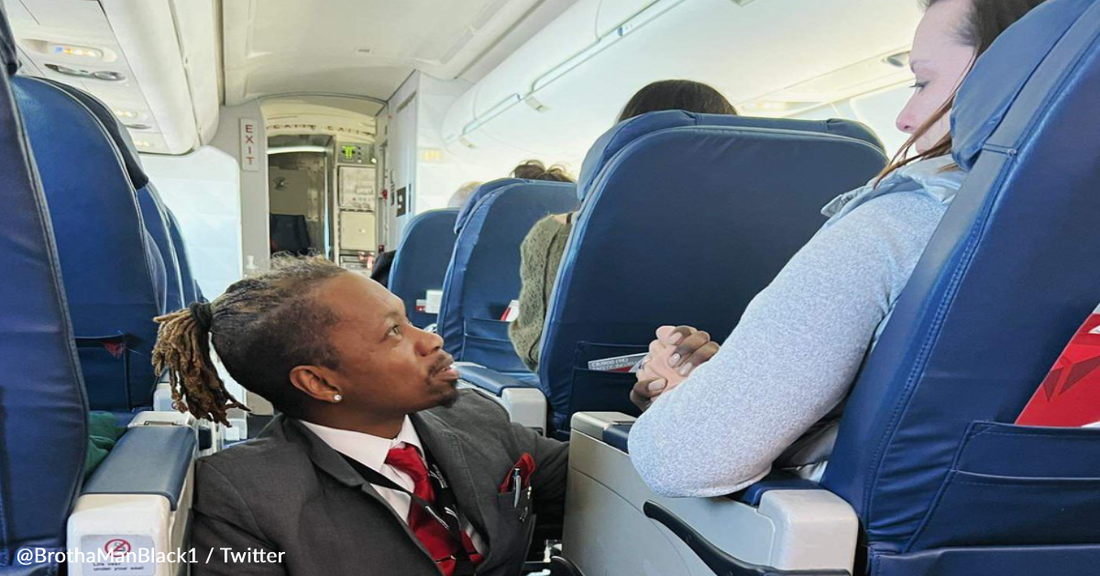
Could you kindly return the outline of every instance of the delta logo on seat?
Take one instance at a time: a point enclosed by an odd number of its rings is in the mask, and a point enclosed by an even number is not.
[[[1081,427],[1100,424],[1100,308],[1098,308],[1079,329],[1059,357],[1017,420],[1017,424],[1034,426]]]

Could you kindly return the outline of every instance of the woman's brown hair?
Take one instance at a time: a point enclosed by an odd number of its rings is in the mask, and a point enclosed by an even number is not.
[[[569,175],[564,167],[556,164],[547,168],[541,161],[535,160],[527,160],[515,167],[510,175],[515,178],[561,182],[574,183],[575,181],[573,177]]]
[[[975,48],[975,60],[986,52],[1000,34],[1045,0],[971,0],[968,17],[960,26],[958,32],[961,40],[967,45]],[[888,165],[879,176],[880,180],[894,171],[914,162],[951,154],[953,143],[950,131],[929,149],[915,155],[909,156],[917,140],[929,131],[932,126],[949,114],[954,104],[954,95],[945,103],[909,137]],[[922,0],[923,8],[927,9],[944,0]]]

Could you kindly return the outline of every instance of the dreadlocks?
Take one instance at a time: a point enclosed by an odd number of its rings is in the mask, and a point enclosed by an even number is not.
[[[319,257],[296,258],[287,256],[274,259],[272,272],[236,282],[211,303],[195,303],[187,308],[153,319],[160,324],[152,359],[157,372],[167,370],[175,409],[228,426],[227,411],[233,408],[248,409],[227,391],[211,360],[210,341],[232,377],[245,388],[266,398],[279,410],[293,416],[300,416],[301,393],[290,383],[289,373],[295,366],[312,364],[336,367],[337,359],[327,340],[327,330],[339,320],[328,308],[311,297],[314,289],[324,281],[347,272],[338,266]]]

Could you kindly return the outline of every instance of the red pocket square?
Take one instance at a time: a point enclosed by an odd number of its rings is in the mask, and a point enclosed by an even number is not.
[[[520,483],[519,489],[530,485],[530,479],[536,468],[536,464],[529,453],[524,453],[520,459],[512,466],[499,488],[501,493],[507,493],[512,491],[517,488],[514,484],[514,479],[518,473]]]

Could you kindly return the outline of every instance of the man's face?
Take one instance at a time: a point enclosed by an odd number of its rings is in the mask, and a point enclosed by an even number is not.
[[[339,323],[330,329],[330,344],[335,348],[339,364],[329,375],[330,383],[338,389],[343,397],[342,407],[387,415],[402,415],[453,402],[457,395],[455,385],[458,378],[451,355],[442,350],[442,338],[414,327],[408,322],[402,301],[375,281],[349,272],[329,281],[317,291],[316,296],[341,319]]]

